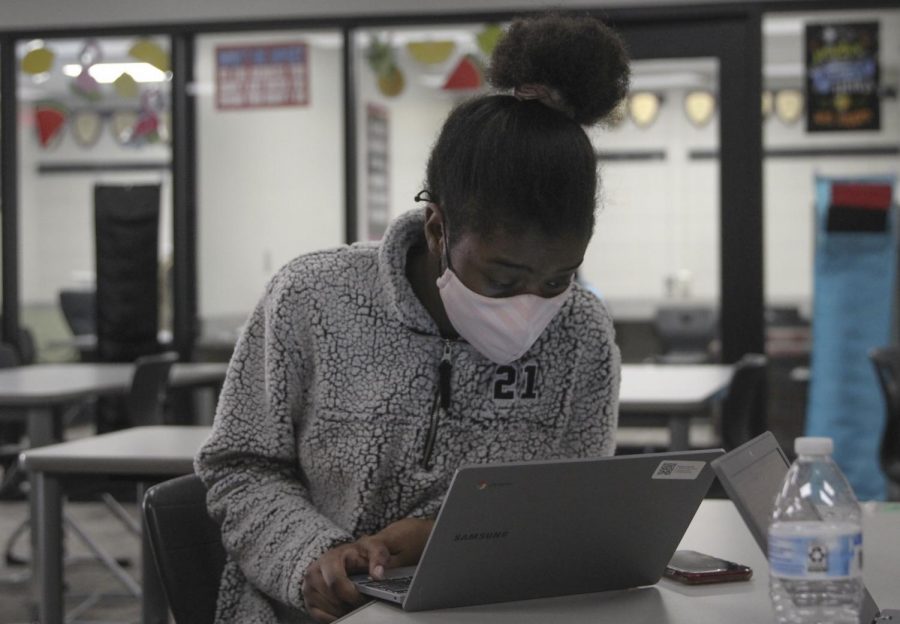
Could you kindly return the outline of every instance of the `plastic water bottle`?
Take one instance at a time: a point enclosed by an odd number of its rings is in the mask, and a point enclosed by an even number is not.
[[[781,624],[858,624],[863,593],[862,566],[862,539],[860,507],[849,483],[831,458],[833,444],[830,438],[799,438],[794,442],[797,459],[791,467],[777,496],[769,532],[770,594],[777,622]]]

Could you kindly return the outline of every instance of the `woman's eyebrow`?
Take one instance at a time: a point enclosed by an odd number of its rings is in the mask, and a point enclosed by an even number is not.
[[[525,271],[533,274],[535,271],[532,267],[500,258],[488,259],[488,263],[502,266],[508,268]],[[554,274],[559,274],[577,270],[582,265],[583,260],[570,267],[562,268],[554,272]]]

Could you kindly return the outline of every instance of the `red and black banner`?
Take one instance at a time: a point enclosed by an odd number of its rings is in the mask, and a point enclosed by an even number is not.
[[[827,216],[826,229],[830,232],[886,232],[888,225],[888,217],[892,200],[892,188],[891,184],[861,183],[834,183],[831,188],[831,195]]]

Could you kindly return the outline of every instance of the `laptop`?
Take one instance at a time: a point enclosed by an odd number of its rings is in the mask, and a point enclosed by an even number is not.
[[[656,584],[693,518],[714,477],[709,463],[724,453],[721,449],[569,460],[561,460],[466,466],[456,471],[418,566],[387,570],[383,581],[363,575],[350,577],[361,593],[399,604],[407,611],[454,607],[631,588]]]
[[[712,461],[712,468],[764,554],[768,554],[767,535],[775,499],[790,465],[784,453],[771,432],[766,432],[724,455]],[[866,589],[860,616],[860,624],[872,624],[885,621],[900,621],[900,611],[890,610],[880,611],[870,593]]]

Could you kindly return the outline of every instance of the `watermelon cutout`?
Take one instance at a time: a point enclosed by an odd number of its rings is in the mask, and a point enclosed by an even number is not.
[[[443,87],[444,90],[468,90],[480,88],[483,84],[483,71],[480,64],[475,57],[471,55],[467,55],[463,57],[449,76]]]
[[[35,107],[35,119],[39,142],[42,147],[46,148],[55,142],[56,139],[61,136],[61,131],[65,125],[67,118],[67,110],[61,105],[53,103],[40,104]]]

